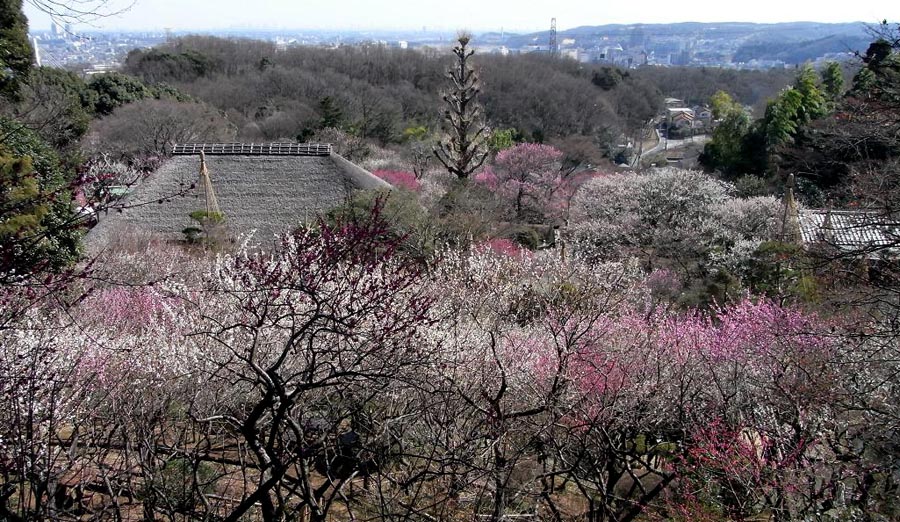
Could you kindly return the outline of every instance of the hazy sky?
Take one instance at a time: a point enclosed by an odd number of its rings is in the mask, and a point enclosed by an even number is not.
[[[547,28],[551,17],[557,17],[559,29],[610,23],[661,23],[691,21],[710,22],[737,21],[762,22],[805,21],[828,22],[863,21],[873,23],[885,18],[893,21],[900,19],[900,0],[868,0],[858,3],[839,0],[751,0],[747,1],[713,0],[645,0],[637,2],[625,0],[560,0],[550,1],[520,0],[323,0],[137,0],[128,11],[120,15],[97,20],[92,26],[102,29],[139,29],[156,30],[168,27],[178,30],[190,29],[265,28],[331,29],[444,29],[498,30],[504,27],[507,31],[538,30]],[[49,17],[35,9],[26,1],[26,12],[34,29],[49,28]],[[107,9],[115,9],[129,4],[130,0],[110,0]],[[83,30],[89,26],[79,25]]]

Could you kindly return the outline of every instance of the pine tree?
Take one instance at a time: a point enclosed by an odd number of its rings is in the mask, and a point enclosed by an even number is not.
[[[844,94],[844,79],[842,69],[840,64],[832,61],[827,63],[825,67],[821,72],[822,83],[826,96],[831,103],[836,102]]]

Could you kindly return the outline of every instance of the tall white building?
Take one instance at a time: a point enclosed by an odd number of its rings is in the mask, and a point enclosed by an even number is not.
[[[32,37],[32,43],[34,50],[34,62],[37,67],[42,67],[41,59],[37,37]]]

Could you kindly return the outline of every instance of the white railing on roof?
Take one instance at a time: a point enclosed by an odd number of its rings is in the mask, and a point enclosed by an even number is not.
[[[333,150],[331,144],[308,143],[191,143],[189,144],[175,144],[172,151],[172,155],[197,155],[201,152],[207,155],[279,155],[302,156],[329,156]]]

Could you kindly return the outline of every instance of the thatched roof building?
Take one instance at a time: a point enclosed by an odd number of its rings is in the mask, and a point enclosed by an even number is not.
[[[355,190],[390,188],[388,184],[333,152],[330,145],[290,144],[190,144],[176,146],[172,157],[145,181],[134,188],[122,203],[123,211],[111,211],[99,216],[98,224],[87,234],[86,242],[91,250],[101,248],[121,234],[136,230],[169,239],[181,239],[184,228],[198,225],[190,218],[191,213],[206,208],[204,184],[200,182],[200,152],[205,153],[205,160],[218,204],[224,216],[228,234],[236,236],[253,232],[256,241],[265,241],[343,203]]]

